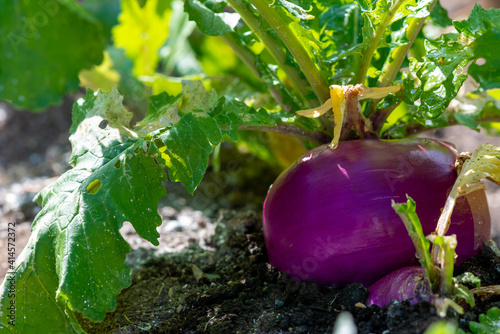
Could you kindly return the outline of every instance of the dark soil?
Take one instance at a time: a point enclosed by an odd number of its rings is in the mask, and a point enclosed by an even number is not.
[[[343,310],[351,313],[360,333],[423,333],[431,323],[440,320],[435,310],[428,302],[421,302],[412,307],[408,302],[394,303],[384,308],[364,306],[369,291],[357,283],[341,289],[334,287],[320,287],[312,281],[302,282],[291,282],[288,275],[280,273],[268,263],[262,235],[260,215],[252,211],[244,212],[222,209],[218,214],[216,233],[208,244],[215,250],[205,250],[194,244],[181,253],[155,256],[133,271],[133,285],[119,294],[117,310],[108,314],[103,323],[92,323],[82,319],[81,323],[89,333],[332,333],[336,318]],[[480,277],[484,285],[500,283],[500,258],[488,251],[482,251],[480,255],[470,260],[459,268],[458,272],[470,271]],[[461,328],[468,330],[468,321],[477,321],[478,315],[495,306],[500,307],[500,296],[494,296],[483,300],[476,298],[477,306],[460,316],[450,311],[447,318],[458,322]]]

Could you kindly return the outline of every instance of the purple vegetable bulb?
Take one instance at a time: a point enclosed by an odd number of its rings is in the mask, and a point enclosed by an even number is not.
[[[412,305],[422,300],[427,300],[430,294],[429,286],[426,284],[424,271],[421,266],[410,266],[401,268],[385,276],[369,287],[369,296],[367,300],[367,305],[377,305],[381,307],[388,305],[391,301],[396,300],[400,302],[408,300]]]
[[[263,230],[270,262],[277,268],[300,280],[314,279],[318,284],[343,286],[353,283],[361,283],[368,286],[385,275],[399,268],[418,264],[414,247],[401,220],[391,207],[391,201],[404,202],[407,194],[415,200],[425,236],[434,230],[447,196],[457,176],[454,166],[457,152],[448,144],[428,139],[416,139],[400,141],[363,140],[340,142],[338,148],[332,150],[326,144],[308,152],[279,176],[269,191],[263,207]],[[457,201],[449,233],[458,235],[457,262],[462,262],[479,251],[482,244],[490,236],[490,218],[484,191],[477,191]]]

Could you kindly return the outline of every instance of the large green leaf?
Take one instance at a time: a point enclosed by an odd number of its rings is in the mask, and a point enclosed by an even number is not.
[[[87,95],[76,101],[73,112],[74,125],[71,130],[72,155],[70,159],[73,168],[64,174],[54,183],[40,192],[36,199],[42,209],[33,222],[30,240],[16,262],[14,276],[16,291],[16,326],[9,325],[10,280],[5,280],[1,287],[0,329],[23,333],[77,333],[82,331],[74,315],[75,310],[94,321],[102,321],[106,313],[116,308],[116,294],[131,283],[129,269],[124,262],[130,247],[120,234],[120,229],[124,221],[129,221],[141,237],[158,246],[159,235],[156,229],[162,222],[157,210],[158,201],[167,194],[161,182],[168,180],[159,162],[167,167],[172,180],[182,182],[192,194],[207,169],[209,153],[224,139],[237,141],[238,125],[257,126],[275,124],[275,119],[262,109],[258,111],[234,99],[217,96],[216,91],[207,92],[201,82],[183,82],[183,100],[165,93],[152,97],[148,114],[133,130],[128,127],[132,116],[122,105],[122,98],[116,89],[106,92],[87,91]]]
[[[426,55],[420,60],[412,58],[410,64],[410,71],[404,75],[404,101],[411,104],[419,100],[417,112],[422,119],[436,119],[443,113],[452,99],[456,97],[460,88],[467,78],[466,67],[470,64],[470,73],[480,84],[482,89],[500,87],[500,49],[497,42],[500,37],[500,25],[496,19],[500,16],[500,10],[484,10],[477,4],[468,20],[453,22],[460,34],[453,33],[445,34],[439,38],[432,41],[426,39],[425,44]],[[456,119],[467,125],[472,126],[471,117],[461,117],[467,115],[460,115]],[[476,65],[476,60],[481,58],[486,62],[482,65]],[[428,126],[436,125],[429,121]]]
[[[163,171],[146,152],[143,139],[136,138],[127,127],[132,115],[123,108],[121,97],[115,89],[107,93],[90,93],[76,102],[74,110],[76,127],[70,139],[73,147],[71,161],[74,168],[64,174],[54,183],[42,191],[35,200],[43,207],[33,222],[31,239],[16,263],[16,287],[17,303],[15,327],[8,326],[4,315],[1,320],[1,325],[20,333],[42,332],[51,333],[65,333],[82,331],[72,313],[77,311],[94,321],[102,321],[106,311],[113,310],[116,305],[115,296],[124,288],[130,285],[129,268],[123,263],[130,248],[119,232],[124,220],[130,221],[140,236],[157,245],[159,235],[155,228],[162,223],[157,211],[158,201],[166,194],[161,182],[167,178]],[[6,314],[8,296],[6,291],[8,284],[2,285],[2,311]]]
[[[80,3],[84,8],[88,11],[96,18],[100,21],[105,31],[107,37],[111,37],[111,28],[118,23],[118,15],[120,12],[120,0],[86,0]]]
[[[458,32],[462,34],[468,38],[475,38],[480,36],[484,34],[491,29],[491,25],[495,25],[498,26],[500,21],[500,9],[494,9],[494,8],[487,10],[483,9],[480,4],[475,4],[475,5],[468,18],[468,19],[460,21],[454,21],[453,24]]]
[[[61,102],[63,94],[77,90],[79,83],[78,74],[81,69],[88,68],[102,61],[102,56],[106,41],[105,34],[98,21],[91,16],[75,1],[55,1],[22,0],[18,1],[1,1],[0,6],[0,100],[8,100],[16,107],[36,110]]]
[[[500,22],[499,24],[490,26],[492,27],[484,34],[480,36],[473,42],[471,46],[474,52],[474,56],[478,59],[482,59],[485,63],[480,65],[477,63],[471,64],[469,71],[472,77],[480,84],[481,90],[496,88],[500,88],[500,42]]]
[[[500,46],[498,42],[500,38],[500,9],[493,9],[485,10],[478,4],[476,4],[467,20],[459,21],[454,21],[453,23],[458,32],[469,39],[470,46],[474,53],[474,58],[481,59],[485,63],[480,65],[476,63],[471,64],[469,71],[472,76],[480,85],[481,89],[500,88]]]
[[[417,111],[426,118],[432,119],[438,117],[442,114],[452,99],[457,95],[458,91],[468,76],[463,70],[473,59],[473,51],[467,46],[462,44],[456,34],[447,34],[433,41],[426,41],[425,46],[428,55],[421,62],[413,58],[411,59],[410,70],[405,76],[404,83],[404,88],[405,92],[404,97],[405,102],[412,104],[420,98],[420,104]]]

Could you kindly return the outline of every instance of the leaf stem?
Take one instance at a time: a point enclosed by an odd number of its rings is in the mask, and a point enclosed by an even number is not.
[[[304,74],[321,104],[322,104],[330,97],[328,86],[321,74],[319,70],[298,38],[276,10],[271,7],[271,1],[267,0],[249,0],[257,9],[275,31],[291,53]]]
[[[427,17],[421,18],[413,18],[410,23],[406,31],[406,36],[408,40],[408,43],[396,47],[391,53],[384,65],[380,76],[378,80],[378,87],[386,87],[391,85],[400,69],[404,60],[409,52],[412,45],[426,21]],[[389,108],[385,110],[378,110],[371,115],[374,132],[379,133],[391,113],[399,103],[392,108]],[[428,7],[428,11],[430,12],[438,0],[434,0]],[[375,108],[380,100],[374,100],[372,106],[372,113]]]
[[[416,213],[416,202],[407,195],[407,203],[396,203],[392,199],[391,205],[395,212],[399,215],[405,226],[415,248],[417,256],[431,287],[436,277],[437,274],[434,268],[433,261],[430,251],[430,242],[426,238],[423,232],[422,226],[417,214]]]
[[[373,37],[370,42],[368,47],[364,53],[362,59],[361,64],[356,76],[356,83],[364,83],[365,81],[369,66],[370,66],[371,60],[377,48],[379,42],[388,26],[391,22],[394,16],[399,8],[406,0],[397,0],[391,7],[386,14],[378,26],[376,31]]]
[[[433,127],[427,127],[419,123],[408,123],[404,125],[406,130],[407,136],[414,136],[426,132],[432,131],[440,128],[452,126],[457,125],[461,125],[456,119],[453,115],[451,112],[448,118],[448,124],[441,127],[437,126]],[[481,123],[500,122],[500,115],[488,115],[488,116],[475,120],[476,123]],[[381,136],[381,138],[383,137],[385,136]]]
[[[220,38],[233,49],[233,50],[247,67],[260,79],[260,75],[255,65],[254,54],[249,50],[240,45],[235,38],[232,33],[226,33],[228,34],[221,35]],[[269,88],[270,92],[281,106],[287,111],[290,111],[290,106],[284,104],[282,96],[278,89],[274,87]]]
[[[450,296],[453,292],[453,274],[456,254],[455,250],[457,245],[456,235],[452,235],[448,236],[432,234],[426,237],[433,243],[432,252],[432,259],[434,266],[437,270],[438,275],[435,281],[431,281],[432,291],[442,296]]]
[[[255,126],[239,125],[238,128],[240,130],[263,131],[264,132],[273,132],[288,135],[322,144],[328,143],[333,139],[328,135],[321,131],[309,131],[299,126],[291,124],[285,123],[279,123],[275,126]]]
[[[424,24],[427,18],[426,16],[422,18],[413,18],[410,23],[406,31],[406,36],[408,43],[399,46],[394,49],[391,53],[383,67],[381,75],[378,80],[378,87],[384,87],[389,86],[395,78],[400,69],[402,64],[408,53],[414,41],[418,35]],[[428,11],[430,12],[438,0],[434,0],[428,7]]]
[[[287,76],[295,87],[298,94],[303,101],[307,103],[307,100],[304,93],[308,89],[303,80],[299,71],[295,68],[286,64],[286,55],[276,39],[265,31],[261,30],[259,19],[255,15],[252,8],[245,2],[241,0],[227,0],[231,7],[238,12],[243,20],[252,31],[261,41],[271,55],[275,60],[279,67],[283,69]]]

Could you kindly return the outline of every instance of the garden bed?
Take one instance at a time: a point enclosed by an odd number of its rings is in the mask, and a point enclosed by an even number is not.
[[[313,282],[292,282],[288,276],[277,271],[268,262],[262,231],[261,207],[268,188],[278,172],[250,155],[238,153],[232,144],[223,147],[220,173],[207,173],[194,196],[190,196],[181,184],[165,183],[168,195],[160,203],[159,211],[164,223],[160,227],[160,245],[156,248],[137,236],[130,225],[125,224],[121,231],[133,249],[126,262],[132,269],[132,285],[118,295],[116,310],[108,314],[103,323],[93,323],[80,317],[83,328],[90,333],[332,333],[338,315],[345,311],[350,313],[360,333],[423,333],[430,324],[440,320],[434,308],[424,301],[412,306],[408,302],[394,303],[387,307],[366,307],[367,288],[356,284],[342,288],[320,287]],[[31,203],[31,197],[67,167],[68,150],[67,135],[70,119],[60,108],[42,114],[35,115],[7,110],[2,130],[2,142],[17,145],[15,149],[2,149],[2,185],[0,192],[2,215],[2,233],[8,221],[18,221],[17,255],[29,236],[29,225],[39,208]],[[460,267],[457,272],[471,271],[482,279],[483,285],[498,284],[500,280],[500,258],[489,248]],[[477,306],[460,316],[450,311],[447,318],[467,330],[469,321],[477,321],[480,314],[495,306],[500,307],[500,296],[484,299],[476,298]],[[31,135],[23,144],[15,142],[15,130]],[[493,219],[498,215],[493,210]]]

